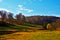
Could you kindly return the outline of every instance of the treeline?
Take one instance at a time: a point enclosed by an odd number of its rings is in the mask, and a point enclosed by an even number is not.
[[[22,14],[22,13],[17,14],[14,18],[13,15],[13,13],[8,12],[10,13],[8,13],[0,11],[0,21],[7,23],[8,23],[15,25],[20,25],[29,24],[33,24],[40,25],[45,29],[51,29],[49,30],[58,29],[60,28],[60,17],[50,16],[32,16],[26,17],[23,15]]]
[[[20,13],[15,16],[15,18],[13,17],[13,13],[8,12],[10,13],[0,11],[0,21],[3,22],[13,24],[20,24],[18,25],[24,24],[25,20],[25,16]]]

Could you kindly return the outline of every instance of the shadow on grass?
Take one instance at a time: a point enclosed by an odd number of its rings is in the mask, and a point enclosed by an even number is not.
[[[18,31],[0,31],[0,35],[11,34],[16,32]]]
[[[13,24],[7,23],[0,21],[0,26],[5,27],[15,26]]]
[[[10,29],[12,28],[10,27],[15,25],[11,24],[0,21],[0,35],[10,34],[15,32],[17,31],[9,31],[6,29]],[[3,31],[6,30],[8,31]]]

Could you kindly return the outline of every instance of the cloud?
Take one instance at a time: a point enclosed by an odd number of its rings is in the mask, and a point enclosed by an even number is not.
[[[3,0],[0,0],[1,3]]]
[[[22,5],[18,5],[19,9],[18,8],[19,12],[23,12],[24,11],[28,13],[30,13],[34,11],[32,10],[27,8]]]
[[[19,5],[18,4],[19,10],[24,10],[26,9],[22,6],[24,5]]]
[[[4,8],[0,8],[0,10],[4,10],[8,12],[12,12]]]
[[[24,5],[18,5],[18,7],[22,7]]]
[[[29,13],[33,12],[33,10],[28,10],[28,14]]]

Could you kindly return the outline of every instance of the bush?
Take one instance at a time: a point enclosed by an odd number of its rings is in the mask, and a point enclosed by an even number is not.
[[[50,23],[48,23],[46,27],[48,31],[49,30],[54,30],[54,28],[52,24]]]

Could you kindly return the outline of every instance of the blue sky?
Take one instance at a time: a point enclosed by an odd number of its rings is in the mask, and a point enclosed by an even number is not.
[[[14,14],[15,15],[21,12],[23,15],[28,16],[36,15],[40,15],[47,16],[45,15],[50,16],[59,16],[60,18],[60,0],[0,0],[0,9],[3,9],[13,12]]]

